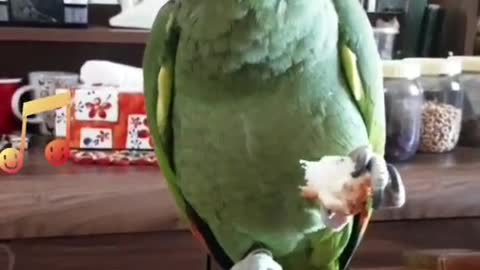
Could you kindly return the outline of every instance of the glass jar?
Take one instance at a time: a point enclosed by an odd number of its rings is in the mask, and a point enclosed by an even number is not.
[[[419,151],[429,153],[441,153],[448,152],[454,149],[458,142],[461,130],[462,114],[464,94],[458,79],[462,69],[460,61],[443,58],[410,58],[403,61],[412,62],[419,64],[421,69],[421,76],[419,79],[420,84],[424,92],[425,101],[423,107],[421,141]]]
[[[385,152],[387,160],[391,162],[400,161],[406,161],[412,158],[418,150],[420,143],[420,138],[422,123],[422,111],[424,99],[422,90],[416,79],[420,76],[420,67],[413,63],[409,63],[399,60],[383,61],[383,69],[385,93],[386,125],[387,137],[386,150]]]
[[[381,58],[385,60],[389,60],[394,58],[394,54],[395,44],[396,38],[399,32],[395,27],[375,27],[373,30],[378,52]]]
[[[459,141],[459,145],[471,147],[480,147],[480,57],[470,56],[457,56],[449,58],[453,60],[457,60],[461,62],[463,71],[460,77],[460,81],[465,94],[462,121],[462,128]]]

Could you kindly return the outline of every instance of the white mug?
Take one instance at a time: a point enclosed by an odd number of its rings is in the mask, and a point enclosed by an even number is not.
[[[55,71],[37,71],[29,73],[29,84],[18,89],[13,96],[11,106],[16,117],[22,120],[21,105],[21,99],[24,94],[31,93],[31,99],[33,100],[55,95],[58,88],[74,88],[78,86],[80,81],[80,76],[75,73]],[[54,135],[55,121],[55,111],[51,111],[42,113],[31,118],[27,118],[27,123],[39,125],[39,132],[43,135]]]

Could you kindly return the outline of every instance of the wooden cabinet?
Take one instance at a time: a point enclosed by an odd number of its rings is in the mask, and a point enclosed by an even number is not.
[[[457,55],[473,55],[475,52],[475,45],[477,30],[477,26],[479,14],[479,0],[431,0],[432,3],[440,4],[447,9],[446,20],[446,34],[443,39],[442,50],[446,56],[449,51],[450,51]]]

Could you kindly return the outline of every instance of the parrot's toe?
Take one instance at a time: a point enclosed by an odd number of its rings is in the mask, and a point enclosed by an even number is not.
[[[253,251],[247,255],[244,259],[239,262],[232,267],[231,270],[282,270],[282,266],[275,262],[270,251],[263,249],[259,249]]]
[[[397,169],[392,165],[388,163],[387,167],[389,174],[391,180],[384,193],[385,197],[385,207],[392,208],[400,208],[405,204],[406,200],[406,194],[404,185],[401,177]]]
[[[395,167],[391,164],[387,164],[384,158],[372,152],[371,147],[361,147],[351,153],[350,157],[354,160],[356,165],[352,177],[356,178],[369,171],[371,178],[371,184],[373,196],[372,201],[372,206],[374,209],[389,208],[398,208],[403,206],[406,199],[405,190],[401,176]]]
[[[352,175],[353,178],[357,178],[361,176],[363,174],[368,171],[371,159],[372,159],[373,153],[370,147],[368,146],[362,146],[364,147],[360,147],[355,150],[349,155],[351,159],[355,162],[355,169]]]

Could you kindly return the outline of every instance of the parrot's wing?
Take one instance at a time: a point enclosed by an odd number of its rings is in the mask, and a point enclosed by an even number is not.
[[[183,195],[181,190],[177,184],[176,176],[174,171],[172,155],[173,137],[171,120],[172,102],[174,95],[174,73],[175,59],[180,32],[175,23],[175,16],[178,4],[174,1],[170,1],[162,7],[157,16],[153,25],[149,41],[146,46],[143,62],[144,84],[144,92],[149,125],[153,141],[154,141],[157,158],[170,191],[183,217],[188,220],[193,234],[209,251],[215,258],[217,262],[226,268],[232,265],[232,261],[225,253],[216,240],[208,226],[199,216],[187,201]]]
[[[373,34],[372,27],[365,11],[358,0],[333,0],[339,19],[339,50],[345,77],[352,95],[363,118],[368,131],[369,139],[373,151],[380,155],[384,156],[385,138],[385,111],[383,85],[383,79],[381,62]],[[349,264],[364,235],[372,214],[371,201],[365,212],[355,217],[350,240],[340,258],[340,269],[345,269]]]
[[[386,138],[385,133],[385,113],[382,64],[373,35],[372,27],[365,11],[358,0],[335,0],[335,4],[339,19],[339,47],[345,76],[353,97],[362,115],[366,125],[373,151],[383,156]]]

